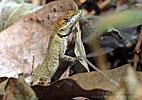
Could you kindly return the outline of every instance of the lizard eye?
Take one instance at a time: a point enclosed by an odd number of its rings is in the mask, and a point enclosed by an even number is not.
[[[66,37],[67,36],[71,33],[70,29],[65,30],[61,28],[60,30],[59,28],[59,33],[57,35],[62,38],[62,37]]]
[[[65,30],[61,28],[60,30],[59,28],[59,32],[63,32]]]

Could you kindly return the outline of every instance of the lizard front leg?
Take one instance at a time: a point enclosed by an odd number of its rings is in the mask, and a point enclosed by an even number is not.
[[[60,54],[60,59],[67,61],[74,62],[78,60],[81,60],[81,57],[72,57],[64,54]]]
[[[74,57],[66,55],[65,54],[66,49],[67,45],[67,41],[68,39],[67,38],[63,38],[62,41],[62,43],[59,54],[59,58],[66,61],[74,62],[78,60],[81,60],[81,57]]]

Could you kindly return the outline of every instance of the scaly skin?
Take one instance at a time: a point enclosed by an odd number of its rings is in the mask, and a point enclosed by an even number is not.
[[[73,11],[69,11],[65,13],[60,17],[59,18],[55,24],[53,30],[52,36],[49,42],[49,44],[44,60],[42,64],[38,66],[37,71],[35,71],[33,78],[32,85],[43,84],[44,84],[45,80],[47,84],[48,83],[49,83],[51,78],[55,72],[59,65],[59,59],[62,59],[68,61],[72,61],[79,60],[78,57],[72,57],[65,55],[64,56],[66,49],[67,44],[69,36],[69,35],[74,28],[74,27],[76,23],[79,19],[81,15],[82,12],[80,10],[77,10]]]

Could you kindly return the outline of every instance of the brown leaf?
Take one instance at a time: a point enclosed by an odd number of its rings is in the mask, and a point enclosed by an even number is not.
[[[100,73],[96,72],[91,72],[89,73],[83,73],[74,75],[71,77],[70,78],[74,80],[84,89],[89,90],[97,88],[110,91],[114,91],[117,87],[104,78]],[[121,66],[121,67],[110,70],[104,70],[103,72],[111,79],[117,82],[119,82],[121,78],[126,72],[126,69],[131,65],[123,65],[125,66]]]
[[[23,75],[20,75],[18,79],[10,78],[7,83],[5,89],[5,93],[2,100],[37,100],[36,96],[34,92],[24,80]]]
[[[27,14],[35,11],[40,9],[41,8],[43,7],[41,6],[34,5],[30,3],[25,3],[24,0],[1,0],[0,3],[0,32],[2,31],[11,25],[16,22],[23,16]]]
[[[60,80],[56,82],[49,86],[32,86],[32,87],[36,94],[39,99],[40,100],[60,100],[67,99],[79,96],[91,98],[100,97],[104,96],[106,94],[111,94],[111,92],[105,90],[99,89],[85,90],[80,87],[76,82],[76,81],[73,80],[68,78],[69,79]]]
[[[0,83],[0,94],[1,96],[4,95],[5,91],[5,88],[8,81],[8,78],[4,77],[6,78],[2,77],[4,78],[0,78],[1,82]]]
[[[136,72],[130,67],[127,69],[127,73],[123,78],[123,80],[121,80],[121,87],[117,89],[113,95],[107,97],[107,100],[141,100],[142,98],[142,93],[141,95],[142,91],[142,85],[140,85],[137,79],[137,77],[141,78],[140,77],[140,73],[139,72],[139,76],[136,76]]]
[[[48,46],[48,42],[51,36],[51,32],[53,28],[53,26],[58,17],[64,12],[69,11],[67,10],[72,10],[76,9],[76,6],[72,0],[61,0],[59,1],[55,1],[48,4],[43,8],[38,11],[35,12],[27,15],[21,19],[15,24],[0,33],[0,46],[1,44],[0,51],[0,61],[1,59],[0,67],[1,73],[0,71],[0,76],[2,77],[4,76],[11,77],[16,75],[16,77],[18,73],[24,73],[25,77],[30,76],[29,73],[31,73],[32,69],[31,65],[32,67],[33,55],[35,59],[34,64],[34,68],[36,68],[38,64],[41,64],[43,60],[46,50],[46,49]]]
[[[79,96],[95,99],[107,96],[111,94],[111,92],[113,92],[117,90],[117,87],[115,86],[103,77],[100,73],[96,72],[86,72],[88,73],[83,73],[77,74],[68,78],[57,81],[56,81],[52,84],[49,86],[34,86],[32,87],[36,93],[40,100],[47,100],[45,99],[54,100],[60,100],[68,98],[71,98]],[[120,81],[125,75],[127,71],[127,69],[130,65],[128,63],[127,65],[121,66],[121,67],[110,70],[107,70],[103,71],[109,78],[114,80],[119,83]],[[137,77],[140,78],[142,77],[142,73],[140,72],[135,72],[137,73]],[[140,83],[142,83],[142,80],[139,80]]]

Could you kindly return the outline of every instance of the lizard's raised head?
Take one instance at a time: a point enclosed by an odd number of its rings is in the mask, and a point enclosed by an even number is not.
[[[81,17],[82,11],[80,10],[73,10],[75,11],[70,11],[66,12],[58,18],[57,22],[56,22],[55,26],[57,30],[57,34],[62,37],[64,37],[70,34],[71,29],[73,28],[74,24],[76,24],[76,23],[79,19]]]

